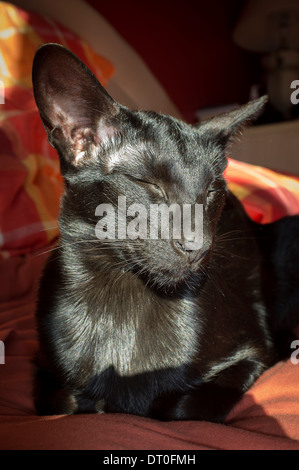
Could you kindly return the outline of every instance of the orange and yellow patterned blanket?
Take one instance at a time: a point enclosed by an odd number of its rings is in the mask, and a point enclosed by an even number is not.
[[[34,251],[50,244],[58,235],[57,217],[63,184],[59,171],[59,163],[56,151],[49,146],[32,94],[31,71],[33,57],[36,50],[41,43],[52,42],[61,43],[72,50],[89,66],[104,86],[113,73],[113,66],[108,60],[98,55],[82,40],[72,32],[48,18],[21,10],[7,3],[0,2],[0,66],[3,103],[0,107],[0,257],[5,258]],[[275,220],[285,215],[299,213],[299,178],[282,175],[267,169],[229,160],[226,176],[230,189],[239,197],[250,216],[255,220],[263,223]]]

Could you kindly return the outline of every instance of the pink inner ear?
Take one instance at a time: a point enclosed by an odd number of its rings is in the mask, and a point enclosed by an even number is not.
[[[115,132],[114,128],[105,124],[102,122],[100,122],[96,132],[90,128],[78,129],[74,129],[71,133],[71,137],[70,142],[73,148],[75,160],[76,163],[86,158],[92,158],[93,152],[89,145],[97,145],[104,144],[110,140],[113,136]]]
[[[89,145],[95,142],[95,136],[93,131],[89,128],[85,128],[83,129],[73,129],[71,133],[70,142],[72,146],[75,159],[75,163],[87,156],[88,150]]]
[[[98,124],[97,132],[96,133],[95,138],[95,142],[96,144],[105,143],[105,141],[109,141],[113,136],[115,133],[115,128],[104,123],[100,121]]]

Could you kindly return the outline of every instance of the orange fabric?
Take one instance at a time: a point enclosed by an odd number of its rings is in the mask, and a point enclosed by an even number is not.
[[[245,209],[250,217],[257,222],[262,223],[269,223],[287,215],[294,215],[299,213],[299,177],[289,175],[281,174],[266,168],[250,164],[229,159],[227,168],[225,174],[230,190],[240,199],[243,204]]]
[[[0,104],[0,183],[1,190],[0,199],[0,257],[4,258],[28,252],[51,242],[58,235],[57,218],[60,198],[63,186],[59,170],[59,163],[56,151],[49,145],[33,98],[31,75],[33,58],[36,50],[41,44],[49,42],[59,43],[71,49],[93,72],[105,87],[115,68],[107,59],[96,54],[88,44],[66,28],[49,18],[25,11],[5,2],[0,2],[0,85],[5,104]]]

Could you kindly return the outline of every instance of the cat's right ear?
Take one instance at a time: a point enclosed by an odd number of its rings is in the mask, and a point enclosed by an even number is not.
[[[260,114],[268,99],[269,98],[265,95],[233,110],[216,116],[203,122],[199,128],[205,131],[213,131],[215,135],[222,135],[224,139],[230,140],[237,134],[239,133],[241,129],[256,118]]]
[[[110,139],[116,131],[115,119],[121,107],[111,98],[92,73],[72,52],[58,44],[47,44],[40,47],[36,53],[33,64],[32,78],[34,95],[44,127],[47,133],[49,143],[58,150],[62,164],[62,173],[69,165],[74,166],[82,165],[84,161],[89,159],[93,149],[104,141]]]
[[[244,105],[226,113],[221,114],[200,123],[198,129],[201,135],[207,136],[215,142],[219,143],[223,148],[223,152],[216,155],[220,170],[223,172],[227,164],[226,151],[229,146],[234,140],[235,137],[242,129],[245,126],[257,117],[261,112],[268,99],[268,96],[263,96],[255,100],[251,101]]]

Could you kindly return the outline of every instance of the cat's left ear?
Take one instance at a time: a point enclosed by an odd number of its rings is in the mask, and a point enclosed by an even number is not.
[[[252,101],[238,108],[226,113],[219,115],[202,122],[198,128],[200,135],[205,136],[205,139],[209,139],[221,146],[222,151],[216,154],[215,158],[217,159],[219,169],[223,172],[227,164],[226,152],[229,145],[233,142],[235,137],[245,125],[249,123],[257,117],[261,112],[268,98],[267,96],[262,96],[262,97]]]
[[[230,140],[236,134],[240,131],[240,129],[253,120],[259,115],[268,99],[269,98],[265,95],[242,106],[226,113],[216,116],[208,120],[203,122],[200,127],[205,131],[212,130],[215,134],[222,135],[224,139]]]
[[[34,95],[44,127],[47,133],[49,143],[58,150],[61,162],[61,169],[63,174],[71,167],[76,167],[89,158],[92,153],[92,149],[106,140],[110,139],[116,131],[115,126],[115,118],[122,107],[111,98],[92,73],[72,52],[58,44],[46,44],[39,48],[34,58],[32,75]]]

